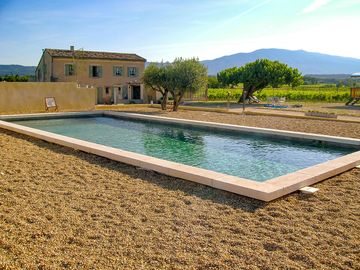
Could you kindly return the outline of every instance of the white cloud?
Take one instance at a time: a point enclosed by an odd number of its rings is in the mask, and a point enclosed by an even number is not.
[[[303,9],[303,13],[309,13],[313,12],[326,5],[331,1],[329,0],[314,0],[312,3]]]

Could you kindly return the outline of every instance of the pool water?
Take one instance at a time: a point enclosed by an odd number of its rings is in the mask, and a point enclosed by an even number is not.
[[[190,126],[166,124],[148,121],[106,117],[87,117],[81,118],[50,119],[14,121],[18,124],[71,137],[100,144],[180,163],[261,182],[279,176],[283,175],[345,155],[357,151],[355,149],[326,145],[316,142],[305,142],[295,141],[279,138],[275,139],[248,133],[232,132],[197,128]]]

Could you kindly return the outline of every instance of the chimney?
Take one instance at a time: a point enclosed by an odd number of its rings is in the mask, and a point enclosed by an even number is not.
[[[72,51],[74,51],[74,46],[72,44],[70,47],[71,52]]]

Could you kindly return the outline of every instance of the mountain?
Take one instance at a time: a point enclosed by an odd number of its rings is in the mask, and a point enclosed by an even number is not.
[[[277,60],[287,64],[292,67],[298,68],[304,75],[309,74],[313,75],[326,74],[351,74],[356,72],[360,72],[360,59],[336,56],[299,50],[271,49],[261,49],[248,53],[239,53],[210,60],[201,61],[204,65],[208,67],[208,71],[209,75],[215,75],[220,71],[224,69],[236,66],[241,66],[249,62],[255,61],[257,59],[266,58],[272,60]],[[34,75],[36,67],[34,66],[8,65],[0,65],[0,76],[9,74],[28,75]],[[146,63],[147,66],[150,63]]]
[[[247,53],[240,53],[222,57],[211,60],[207,60],[201,61],[204,65],[208,67],[208,71],[209,75],[215,75],[220,71],[224,69],[236,66],[241,66],[245,64],[262,58],[266,58],[274,61],[275,60],[285,63],[292,67],[298,68],[303,74],[351,74],[356,72],[360,72],[360,59],[336,56],[299,50],[294,51],[282,49],[262,49]]]
[[[16,75],[16,74],[21,76],[28,75],[35,75],[35,71],[36,67],[35,66],[31,66],[13,65],[0,65],[0,76],[7,75]]]

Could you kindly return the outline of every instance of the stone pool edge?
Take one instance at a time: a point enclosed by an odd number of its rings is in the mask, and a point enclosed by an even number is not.
[[[36,129],[23,126],[2,120],[19,118],[23,119],[36,117],[37,118],[46,118],[50,116],[61,117],[101,115],[124,117],[136,119],[150,119],[163,122],[167,122],[213,127],[222,129],[252,132],[303,139],[305,140],[310,139],[360,146],[360,140],[356,139],[305,133],[250,127],[240,126],[209,122],[163,117],[130,113],[106,111],[92,112],[50,113],[19,115],[6,115],[0,116],[0,127],[9,130],[68,147],[69,147],[117,161],[165,174],[171,176],[188,180],[241,195],[264,201],[270,201],[291,193],[303,187],[316,183],[360,165],[360,151],[355,152],[327,162],[316,165],[285,175],[268,180],[264,182],[260,182],[216,172],[156,158],[119,149],[85,141]]]

